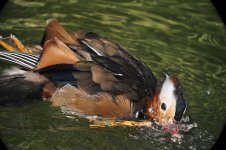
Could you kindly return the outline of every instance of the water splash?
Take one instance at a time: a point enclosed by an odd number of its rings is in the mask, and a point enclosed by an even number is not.
[[[190,120],[188,116],[183,117],[181,122],[175,122],[171,124],[161,125],[158,124],[154,122],[147,120],[119,120],[115,118],[109,118],[98,116],[90,116],[82,114],[66,109],[62,109],[62,112],[67,115],[66,117],[71,119],[75,119],[74,115],[75,116],[77,116],[81,118],[85,118],[89,120],[90,124],[89,126],[92,128],[109,127],[123,126],[136,127],[140,128],[140,131],[149,130],[147,131],[153,130],[160,133],[170,135],[170,137],[171,141],[175,142],[179,141],[180,142],[183,136],[183,133],[188,133],[192,128],[196,128],[197,127],[197,123],[190,123]],[[135,139],[138,137],[135,134],[133,137],[131,133],[131,137]],[[163,140],[161,136],[160,141]]]

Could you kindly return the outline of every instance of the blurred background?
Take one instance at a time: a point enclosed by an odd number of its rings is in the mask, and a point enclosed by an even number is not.
[[[216,141],[224,125],[226,118],[226,35],[225,27],[213,4],[209,1],[183,0],[151,0],[147,1],[143,0],[116,0],[112,1],[104,0],[17,0],[9,0],[0,13],[0,35],[5,36],[9,36],[12,32],[27,45],[39,44],[42,38],[44,31],[46,19],[53,18],[57,18],[68,31],[73,31],[80,30],[91,31],[96,33],[118,43],[146,63],[154,73],[157,78],[161,80],[163,75],[162,70],[166,70],[173,74],[177,75],[183,87],[185,97],[188,102],[188,115],[192,122],[196,122],[199,126],[193,129],[188,133],[183,134],[182,139],[173,141],[170,136],[153,130],[144,128],[124,127],[90,128],[88,120],[62,113],[60,109],[51,107],[50,103],[42,102],[33,105],[29,105],[18,107],[0,107],[0,136],[2,140],[9,149],[162,149],[210,149]],[[12,64],[0,61],[0,71],[11,66]]]

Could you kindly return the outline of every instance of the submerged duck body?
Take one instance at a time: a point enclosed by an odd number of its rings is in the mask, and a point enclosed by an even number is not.
[[[57,20],[52,19],[47,21],[47,25],[43,39],[41,43],[41,48],[27,47],[20,48],[16,37],[10,37],[16,44],[17,48],[12,52],[4,51],[0,51],[0,59],[2,59],[16,63],[28,70],[23,75],[23,79],[31,82],[40,83],[41,87],[41,94],[42,98],[50,98],[54,106],[63,106],[70,110],[83,114],[90,115],[98,115],[106,117],[129,118],[149,119],[154,120],[160,123],[168,123],[175,120],[180,121],[186,110],[186,101],[184,100],[180,84],[176,77],[166,74],[163,82],[158,85],[155,77],[149,68],[142,62],[119,45],[100,36],[91,32],[68,32],[59,24]],[[0,43],[4,47],[9,50],[9,45],[8,47]]]

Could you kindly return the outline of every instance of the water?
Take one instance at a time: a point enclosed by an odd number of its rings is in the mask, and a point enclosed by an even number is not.
[[[113,2],[106,0],[99,1],[95,0],[90,1],[68,0],[62,1],[54,0],[50,1],[38,0],[31,1],[19,0],[14,0],[8,2],[0,15],[0,34],[6,36],[13,33],[20,38],[26,44],[39,43],[42,38],[46,19],[56,17],[70,31],[80,30],[93,31],[120,44],[126,48],[132,53],[143,60],[152,70],[157,78],[161,79],[162,75],[162,68],[178,76],[183,86],[185,96],[188,102],[188,114],[192,121],[197,123],[198,127],[183,135],[182,139],[178,140],[174,142],[168,134],[164,134],[145,128],[123,127],[90,128],[88,120],[79,118],[70,119],[57,108],[50,107],[50,103],[42,102],[37,104],[19,107],[0,107],[0,135],[3,142],[11,149],[193,149],[210,149],[217,139],[226,120],[226,58],[226,33],[225,28],[216,11],[212,4],[208,1],[201,1],[165,0],[159,1],[151,0],[147,1],[141,0],[134,0],[126,1],[118,0]],[[6,68],[11,64],[1,61],[0,70]]]

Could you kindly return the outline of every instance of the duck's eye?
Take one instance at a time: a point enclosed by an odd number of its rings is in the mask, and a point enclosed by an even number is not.
[[[166,110],[166,104],[164,103],[161,104],[161,109],[164,110]]]

